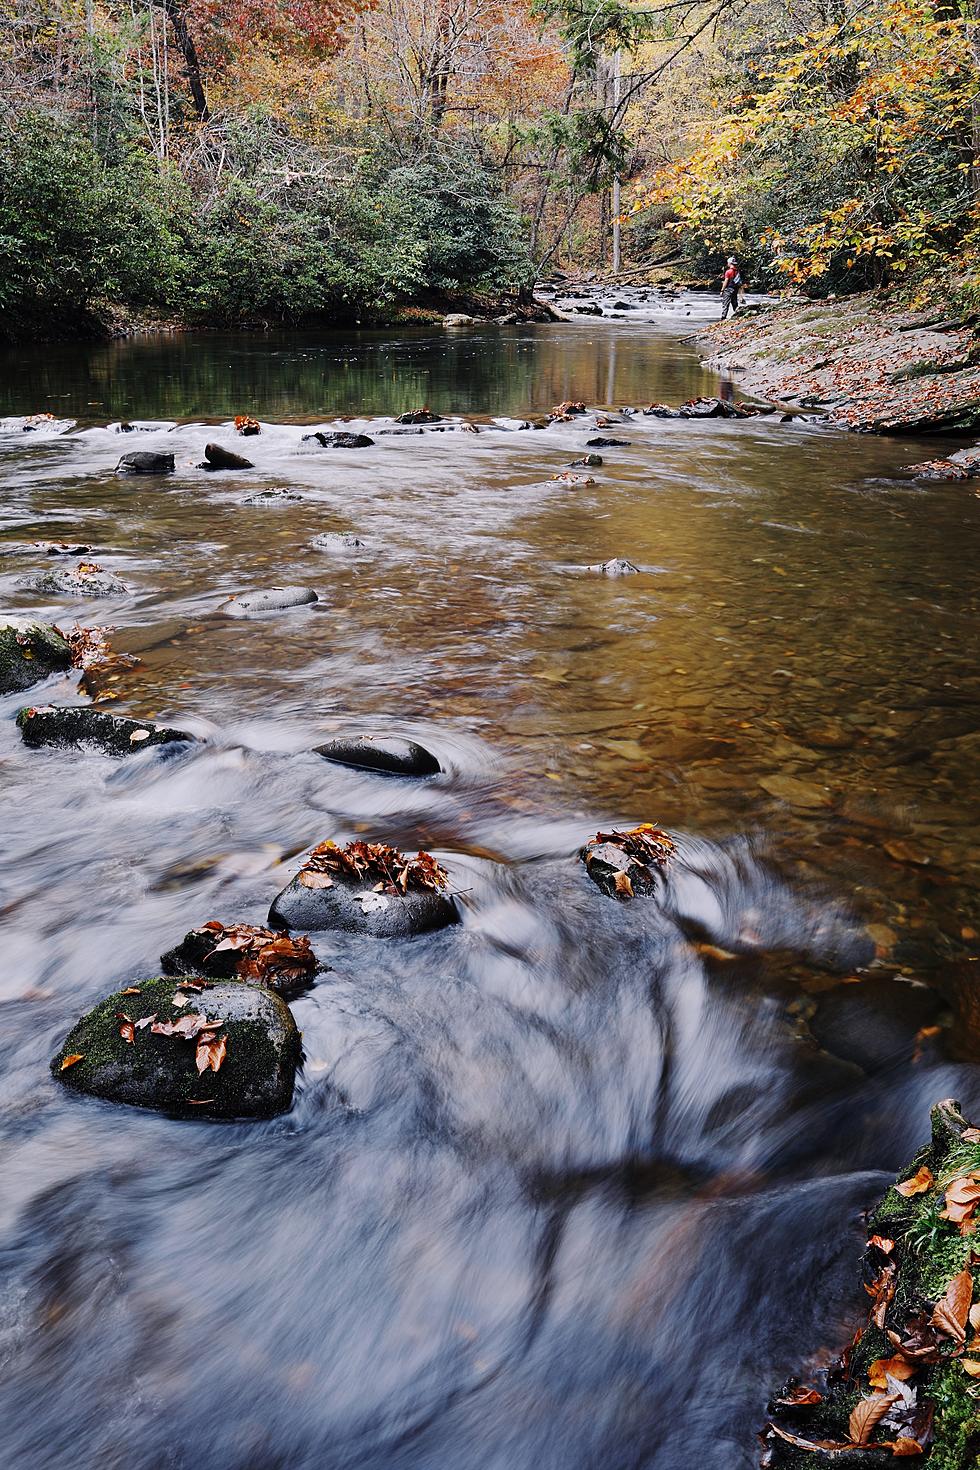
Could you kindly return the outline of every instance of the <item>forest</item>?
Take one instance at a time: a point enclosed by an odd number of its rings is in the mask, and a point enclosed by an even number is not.
[[[110,333],[141,321],[236,325],[387,322],[455,303],[518,301],[550,270],[610,271],[617,228],[626,265],[685,282],[716,282],[726,253],[738,250],[756,287],[824,295],[872,288],[913,298],[942,291],[970,306],[980,303],[977,20],[952,0],[669,0],[649,5],[616,0],[51,0],[4,0],[0,34],[0,333],[5,340]]]

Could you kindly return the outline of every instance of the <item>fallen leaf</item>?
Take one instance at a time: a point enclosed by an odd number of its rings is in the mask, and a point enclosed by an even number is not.
[[[131,743],[138,743],[146,740],[150,738],[150,731],[145,729],[139,729],[131,733],[129,738]]]
[[[889,1375],[896,1380],[904,1381],[912,1377],[919,1369],[919,1365],[899,1355],[886,1359],[876,1359],[868,1369],[869,1384],[875,1389],[884,1389],[889,1386],[887,1380]]]
[[[784,1395],[775,1400],[777,1404],[789,1407],[805,1407],[815,1405],[823,1401],[823,1395],[813,1388],[806,1388],[801,1385],[791,1389]]]
[[[867,1444],[875,1427],[897,1400],[898,1394],[877,1393],[868,1397],[862,1398],[853,1409],[849,1419],[848,1431],[855,1443],[859,1445]]]
[[[79,1062],[84,1059],[84,1054],[70,1054],[63,1059],[59,1070],[63,1071],[75,1065]]]
[[[149,1015],[141,1018],[135,1023],[135,1028],[139,1030],[143,1029],[154,1022],[157,1017],[157,1013],[153,1013]]]
[[[198,1074],[202,1073],[209,1068],[215,1073],[219,1070],[227,1053],[227,1039],[223,1036],[216,1040],[211,1036],[202,1036],[198,1042],[196,1052],[196,1063]]]
[[[932,1173],[927,1166],[921,1166],[913,1177],[896,1186],[896,1192],[905,1197],[912,1197],[930,1190],[935,1181]]]
[[[127,995],[140,994],[141,991],[140,987],[132,986],[125,989],[120,992],[121,995]]]
[[[968,1358],[962,1358],[961,1365],[965,1372],[971,1377],[976,1378],[980,1378],[980,1360]]]
[[[857,1447],[852,1442],[825,1440],[809,1440],[783,1429],[774,1423],[770,1423],[767,1428],[786,1442],[798,1448],[809,1451],[842,1451]]]
[[[886,1312],[894,1296],[896,1284],[897,1263],[889,1261],[875,1282],[865,1288],[874,1301],[871,1319],[878,1328],[884,1329]]]
[[[187,1099],[189,1105],[198,1106],[203,1106],[212,1104],[215,1100],[214,1098],[208,1098],[204,1099]]]
[[[134,1044],[135,1038],[135,1027],[132,1022],[126,1021],[119,1027],[119,1033],[122,1039],[130,1044]]]
[[[935,1306],[931,1319],[931,1324],[958,1343],[964,1343],[966,1335],[965,1329],[972,1301],[973,1287],[973,1279],[969,1268],[964,1268],[949,1284],[946,1294]]]
[[[885,1442],[891,1449],[894,1457],[910,1457],[924,1454],[923,1446],[916,1440],[903,1435],[893,1441]]]
[[[632,883],[628,873],[621,871],[614,873],[614,885],[617,893],[627,898],[632,898],[634,894]]]
[[[887,1255],[891,1253],[894,1248],[894,1240],[876,1234],[870,1238],[867,1245],[876,1247]]]
[[[334,880],[327,874],[315,870],[303,869],[299,875],[299,882],[304,886],[311,889],[327,889],[333,886]]]

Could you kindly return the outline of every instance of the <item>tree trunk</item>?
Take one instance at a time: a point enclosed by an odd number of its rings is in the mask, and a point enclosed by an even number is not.
[[[195,111],[201,122],[208,121],[210,116],[206,95],[201,74],[200,65],[194,42],[188,28],[181,0],[152,0],[161,7],[170,20],[176,40],[184,60],[186,74]]]

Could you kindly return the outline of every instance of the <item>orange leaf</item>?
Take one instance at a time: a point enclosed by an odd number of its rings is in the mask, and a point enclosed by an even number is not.
[[[901,1436],[895,1440],[888,1443],[894,1457],[910,1457],[924,1454],[924,1450],[917,1440],[905,1436]]]
[[[867,1444],[874,1429],[898,1398],[897,1394],[877,1393],[860,1400],[853,1410],[849,1418],[848,1431],[855,1443],[859,1445]]]
[[[870,1366],[868,1372],[869,1383],[873,1388],[884,1389],[888,1387],[886,1375],[890,1375],[894,1380],[905,1381],[912,1377],[918,1370],[918,1365],[899,1355],[890,1358],[875,1360]]]
[[[937,1303],[932,1314],[931,1324],[958,1343],[964,1343],[966,1335],[965,1329],[972,1300],[973,1288],[973,1279],[969,1268],[965,1268],[950,1283],[944,1298]]]
[[[84,1059],[84,1054],[70,1054],[63,1059],[59,1070],[63,1071],[75,1065],[79,1062]]]
[[[926,1166],[922,1166],[913,1177],[896,1186],[896,1192],[905,1197],[911,1197],[925,1192],[931,1188],[935,1181],[932,1173]]]
[[[890,1254],[894,1248],[895,1241],[876,1234],[869,1239],[868,1246],[875,1246],[885,1254]]]
[[[961,1365],[966,1373],[971,1377],[976,1378],[980,1378],[980,1361],[964,1357],[961,1361]]]

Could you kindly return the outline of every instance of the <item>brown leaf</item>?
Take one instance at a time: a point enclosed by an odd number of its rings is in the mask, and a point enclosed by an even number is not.
[[[945,1207],[940,1213],[940,1217],[960,1225],[962,1234],[972,1233],[974,1216],[977,1204],[980,1199],[980,1173],[975,1171],[971,1174],[958,1177],[947,1186]],[[969,1225],[968,1230],[961,1229],[964,1225]]]
[[[125,1021],[119,1028],[119,1033],[123,1040],[130,1044],[134,1044],[135,1038],[135,1027],[133,1023],[129,1021]]]
[[[199,1039],[196,1051],[196,1063],[198,1074],[202,1073],[209,1068],[215,1072],[219,1070],[227,1052],[227,1039],[223,1036],[216,1040],[209,1034]]]
[[[59,1070],[63,1071],[75,1065],[79,1062],[84,1059],[84,1054],[69,1054],[63,1060]]]
[[[876,1393],[868,1397],[862,1398],[853,1409],[849,1419],[848,1431],[855,1443],[859,1445],[867,1444],[875,1427],[897,1400],[898,1394]]]
[[[896,1192],[905,1197],[912,1197],[925,1192],[931,1188],[935,1181],[932,1173],[927,1166],[921,1166],[913,1177],[896,1186]]]
[[[793,1434],[774,1423],[770,1422],[767,1428],[786,1442],[798,1448],[808,1451],[841,1451],[857,1447],[850,1442],[827,1440],[809,1440],[797,1435]]]
[[[303,869],[298,876],[300,884],[310,889],[327,889],[333,886],[334,880],[327,874],[315,870]]]
[[[886,1331],[888,1338],[904,1357],[920,1363],[936,1363],[939,1358],[939,1341],[932,1326],[924,1316],[918,1316],[907,1322],[904,1337],[891,1330]]]
[[[944,1297],[936,1304],[931,1319],[931,1324],[958,1343],[964,1343],[966,1335],[965,1329],[972,1301],[973,1287],[973,1279],[969,1268],[965,1268],[950,1283]]]
[[[908,1381],[919,1369],[919,1365],[901,1355],[897,1355],[887,1359],[877,1359],[870,1366],[868,1370],[869,1383],[874,1389],[887,1389],[887,1374],[898,1381]]]
[[[823,1395],[816,1390],[799,1385],[790,1389],[787,1393],[775,1400],[778,1405],[790,1407],[807,1407],[823,1402]]]
[[[191,1098],[187,1099],[188,1105],[199,1106],[211,1105],[215,1100],[214,1098],[196,1099]]]
[[[960,1136],[963,1141],[974,1143],[980,1143],[980,1128],[971,1127],[964,1130]]]
[[[868,1246],[872,1246],[877,1248],[887,1255],[893,1251],[895,1243],[894,1240],[876,1234],[869,1239]]]
[[[121,991],[120,994],[125,995],[140,994],[141,991],[140,987],[132,986]]]
[[[628,873],[621,871],[617,871],[614,876],[614,884],[616,892],[626,898],[632,898],[634,894],[632,883]]]
[[[923,1446],[916,1440],[903,1435],[894,1440],[885,1442],[892,1451],[894,1457],[910,1457],[924,1454]]]
[[[871,1318],[875,1325],[883,1329],[887,1310],[894,1296],[896,1285],[897,1263],[891,1259],[885,1266],[877,1280],[869,1287],[865,1288],[874,1299],[874,1303]]]
[[[980,1378],[980,1360],[973,1359],[965,1357],[961,1359],[961,1365],[965,1372],[971,1377],[976,1378]]]

